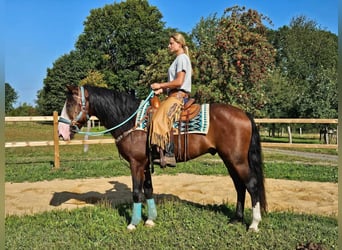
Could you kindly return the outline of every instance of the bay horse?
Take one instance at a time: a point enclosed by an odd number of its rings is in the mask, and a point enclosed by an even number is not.
[[[128,119],[138,108],[141,100],[130,94],[93,86],[86,85],[81,87],[73,86],[68,86],[66,102],[60,118],[63,122],[59,122],[60,134],[63,138],[68,139],[75,133],[75,125],[78,129],[86,124],[90,116],[96,116],[105,128],[116,128],[110,132],[114,138],[120,155],[129,162],[132,179],[133,208],[131,221],[127,228],[133,231],[142,219],[142,202],[147,201],[148,218],[144,225],[152,227],[157,216],[157,211],[153,196],[153,189],[150,164],[147,132],[135,129],[135,119]],[[252,210],[252,221],[248,230],[258,231],[258,225],[261,220],[261,212],[266,212],[267,206],[264,183],[263,165],[259,133],[252,116],[233,106],[225,104],[214,103],[209,105],[210,117],[210,124],[207,134],[188,134],[186,160],[176,154],[176,162],[188,161],[206,153],[218,154],[223,161],[233,181],[237,194],[237,199],[235,215],[230,222],[244,222],[244,212],[246,189],[251,196]],[[174,135],[176,142],[179,138],[184,143],[184,135]],[[175,152],[185,151],[175,143]],[[63,125],[68,127],[67,131],[62,129]]]

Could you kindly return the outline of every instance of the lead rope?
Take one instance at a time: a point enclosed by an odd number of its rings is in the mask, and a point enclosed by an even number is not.
[[[153,89],[144,101],[142,106],[141,104],[140,107],[129,117],[126,120],[119,124],[109,129],[103,131],[95,132],[88,132],[76,131],[77,133],[92,136],[101,136],[118,128],[122,126],[132,119],[139,111],[149,100],[153,95],[154,93]]]

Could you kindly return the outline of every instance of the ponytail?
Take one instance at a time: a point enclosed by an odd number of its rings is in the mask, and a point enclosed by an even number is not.
[[[186,45],[183,46],[183,47],[185,54],[189,57],[190,57],[189,50],[188,46]]]

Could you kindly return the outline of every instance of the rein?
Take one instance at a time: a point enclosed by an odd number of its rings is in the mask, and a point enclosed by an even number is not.
[[[117,125],[109,129],[103,131],[95,132],[82,132],[75,124],[75,130],[74,132],[81,134],[92,136],[101,136],[118,128],[122,126],[132,119],[138,112],[139,111],[139,107],[133,114],[124,121]],[[59,118],[59,122],[65,123],[71,125],[76,122],[81,118],[83,114],[82,112],[85,111],[85,106],[84,87],[82,86],[80,87],[81,91],[82,109],[82,111],[80,113],[76,118],[78,120],[71,121],[62,117]],[[153,95],[154,93],[152,89],[150,93],[143,102],[143,105],[138,106],[140,107],[143,107],[149,100]],[[87,121],[89,120],[89,116],[87,113]]]

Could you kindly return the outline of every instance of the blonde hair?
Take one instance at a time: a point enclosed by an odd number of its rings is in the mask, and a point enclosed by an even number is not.
[[[170,37],[174,39],[177,43],[181,44],[183,49],[184,49],[185,54],[189,56],[190,57],[189,53],[189,49],[187,45],[186,46],[186,42],[184,36],[180,33],[175,33],[170,36]]]

